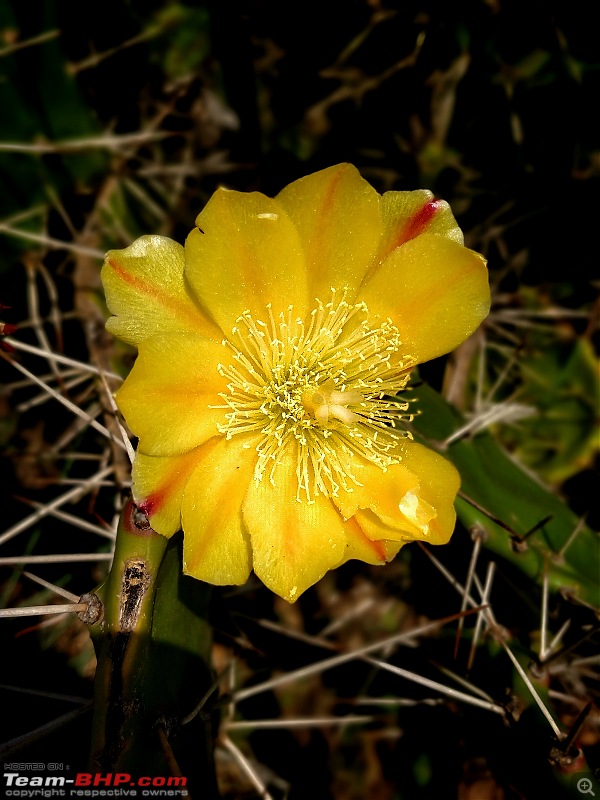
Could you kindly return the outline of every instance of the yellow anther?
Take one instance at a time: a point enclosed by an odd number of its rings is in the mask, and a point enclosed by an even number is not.
[[[255,478],[273,480],[276,468],[288,443],[295,441],[298,454],[298,500],[311,500],[318,492],[330,496],[359,482],[352,473],[352,460],[358,455],[384,469],[398,461],[398,438],[410,434],[393,430],[395,421],[409,418],[408,403],[389,399],[407,386],[412,359],[401,351],[399,332],[390,321],[371,320],[364,303],[350,305],[333,290],[329,304],[318,303],[306,322],[294,316],[291,306],[286,314],[275,315],[269,304],[265,323],[246,312],[240,317],[229,343],[233,356],[231,366],[219,366],[221,374],[228,379],[228,392],[222,395],[227,422],[218,429],[229,438],[236,434],[252,432],[261,434]]]

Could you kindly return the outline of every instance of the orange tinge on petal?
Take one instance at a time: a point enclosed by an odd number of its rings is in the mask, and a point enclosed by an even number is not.
[[[186,485],[202,454],[202,448],[198,447],[180,455],[164,457],[148,456],[138,450],[133,464],[132,475],[133,493],[134,499],[139,508],[146,513],[154,530],[168,538],[181,529],[181,506]]]
[[[219,330],[199,308],[189,293],[184,282],[184,248],[179,244],[163,236],[143,236],[126,249],[108,251],[101,275],[109,310],[115,315],[108,320],[107,329],[123,341],[136,346],[145,339],[153,335],[179,331],[199,333],[219,341],[221,337]]]
[[[383,539],[401,542],[419,539],[434,544],[442,544],[448,541],[454,529],[455,515],[453,505],[460,483],[460,478],[456,469],[450,462],[427,447],[409,440],[403,440],[396,449],[401,459],[400,463],[390,465],[384,473],[376,465],[365,463],[351,466],[353,473],[362,485],[353,487],[353,492],[341,492],[333,500],[345,518],[355,517],[365,534],[373,540]]]
[[[468,338],[477,328],[489,312],[490,296],[486,263],[482,256],[446,237],[430,234],[422,234],[393,250],[373,272],[360,289],[359,298],[366,303],[371,313],[385,318],[389,317],[399,330],[407,355],[414,356],[416,363],[421,363],[449,352]]]
[[[144,454],[156,456],[173,456],[192,449],[218,433],[218,424],[226,422],[221,393],[226,392],[226,381],[219,373],[219,362],[228,355],[226,348],[221,344],[191,333],[173,333],[146,339],[140,344],[138,357],[130,374],[116,396],[116,400],[132,431],[140,439],[139,448]]]
[[[256,437],[241,435],[228,441],[223,437],[215,437],[200,448],[201,456],[187,483],[182,504],[182,520],[185,533],[184,546],[184,573],[216,585],[233,584],[243,584],[247,579],[252,568],[250,538],[243,523],[241,507],[249,486],[253,485],[253,473],[256,460]]]
[[[272,591],[291,602],[322,577],[325,573],[345,560],[346,534],[343,521],[329,498],[319,494],[312,502],[298,502],[298,481],[296,470],[298,461],[297,444],[293,441],[286,446],[273,475],[273,483],[266,474],[260,482],[251,482],[242,507],[244,520],[250,535],[254,570],[257,575]]]
[[[329,299],[332,286],[339,290],[349,287],[349,300],[353,297],[376,254],[382,233],[378,194],[351,164],[340,164],[296,180],[281,191],[276,198],[298,230],[305,255],[309,284],[309,299],[312,304],[318,298],[325,302]]]
[[[269,304],[275,317],[293,307],[294,316],[304,317],[308,310],[307,277],[303,252],[298,232],[279,203],[257,192],[247,194],[219,189],[212,197],[197,219],[197,226],[188,237],[185,250],[185,276],[196,298],[209,317],[229,336],[242,313],[248,311],[256,318],[264,319]]]
[[[347,541],[344,562],[351,560],[360,560],[373,565],[380,566],[392,560],[405,542],[369,538],[359,523],[357,517],[353,517],[345,523]]]

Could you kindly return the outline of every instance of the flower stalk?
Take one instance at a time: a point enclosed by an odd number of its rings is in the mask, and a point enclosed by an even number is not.
[[[113,565],[107,579],[95,594],[103,606],[102,617],[90,627],[98,660],[95,689],[95,703],[91,755],[91,769],[101,773],[125,772],[132,776],[149,775],[183,778],[187,787],[192,783],[201,787],[203,798],[216,796],[213,757],[212,725],[210,718],[201,716],[183,729],[180,723],[211,683],[210,655],[211,635],[207,617],[209,590],[204,584],[184,578],[181,573],[181,544],[176,538],[169,540],[152,529],[145,514],[130,499],[124,507],[119,524]],[[204,746],[198,750],[198,741],[204,741]]]

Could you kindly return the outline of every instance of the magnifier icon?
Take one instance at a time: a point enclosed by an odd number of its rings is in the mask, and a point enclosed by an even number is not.
[[[595,797],[596,796],[592,789],[593,785],[592,781],[588,778],[583,777],[578,780],[576,785],[579,792],[583,794],[589,794]]]

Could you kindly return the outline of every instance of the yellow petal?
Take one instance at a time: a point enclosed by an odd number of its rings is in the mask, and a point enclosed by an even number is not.
[[[353,486],[351,491],[342,491],[333,499],[345,519],[350,519],[360,508],[370,508],[389,523],[400,518],[399,507],[400,499],[408,492],[417,492],[419,487],[419,477],[407,467],[405,463],[392,465],[384,472],[380,466],[355,456],[348,469],[361,485]]]
[[[216,585],[244,584],[252,568],[249,536],[243,525],[241,507],[244,496],[251,481],[257,457],[255,439],[239,434],[228,441],[223,437],[215,438],[201,447],[201,459],[186,485],[182,509],[182,521],[184,532],[184,573]]]
[[[132,467],[133,494],[136,504],[148,515],[153,529],[165,536],[170,537],[181,528],[181,507],[184,491],[188,480],[197,465],[202,452],[201,446],[181,455],[167,457],[147,456],[138,450]]]
[[[305,254],[309,278],[309,299],[311,303],[317,298],[328,303],[332,286],[338,290],[350,287],[349,300],[353,297],[376,253],[381,234],[379,195],[360,175],[356,168],[349,164],[340,164],[296,180],[281,191],[276,199],[285,209],[298,230]]]
[[[131,430],[140,439],[139,448],[145,455],[164,456],[176,455],[192,449],[218,433],[217,424],[226,422],[224,409],[213,406],[223,406],[224,401],[218,394],[227,391],[225,379],[218,374],[217,365],[228,356],[229,351],[222,345],[194,334],[174,333],[145,340],[140,344],[138,357],[131,372],[116,396],[117,403]]]
[[[389,544],[397,543],[399,547],[406,543],[414,541],[422,541],[433,545],[446,544],[451,538],[456,522],[456,513],[452,505],[442,506],[436,516],[430,519],[427,528],[420,531],[408,524],[404,527],[393,527],[385,524],[375,513],[368,509],[358,510],[354,517],[366,536],[379,544],[385,542]]]
[[[359,294],[359,298],[365,301],[371,313],[385,318],[390,317],[399,330],[403,341],[404,355],[412,355],[420,363],[451,351],[475,331],[489,311],[490,296],[485,258],[445,237],[427,234],[423,234],[394,250],[366,281]]]
[[[304,317],[307,311],[306,272],[303,253],[296,229],[279,203],[257,192],[245,193],[220,189],[211,198],[197,219],[197,227],[188,237],[185,250],[186,278],[200,304],[226,334],[230,335],[238,317],[248,309],[255,318],[266,321],[266,306],[271,303],[274,315],[284,312],[287,318],[288,307],[292,304],[294,317]]]
[[[125,250],[112,250],[107,253],[101,275],[105,290],[107,306],[114,316],[107,321],[107,329],[123,341],[136,346],[146,338],[161,333],[179,331],[197,332],[220,341],[220,331],[199,309],[187,290],[183,280],[184,262],[184,250],[182,246],[166,237],[158,236],[143,236]]]
[[[330,500],[318,494],[313,502],[297,501],[298,478],[296,472],[298,460],[295,444],[290,444],[282,454],[274,474],[275,486],[270,482],[268,472],[260,482],[252,481],[243,504],[243,514],[251,539],[254,571],[268,588],[290,602],[294,602],[309,587],[315,583],[330,569],[340,564],[345,559],[346,537],[343,521]]]
[[[399,528],[394,528],[382,522],[377,515],[368,509],[363,509],[357,511],[354,518],[366,537],[379,544],[385,541],[396,542],[400,547],[408,542],[421,541],[429,541],[429,539],[417,531],[410,532]],[[442,542],[430,542],[430,544],[442,544]]]
[[[374,565],[383,565],[394,558],[405,542],[378,540],[376,538],[367,536],[355,515],[345,523],[347,541],[344,563],[349,560],[359,560]]]
[[[444,236],[462,245],[464,241],[463,235],[454,218],[448,203],[442,200],[435,200],[430,190],[416,190],[414,191],[392,191],[384,193],[381,198],[382,235],[377,256],[377,263],[382,261],[397,247],[425,233]]]
[[[345,519],[354,517],[367,536],[374,540],[387,540],[403,542],[413,539],[422,539],[433,544],[440,544],[448,541],[453,531],[456,517],[453,504],[460,484],[460,477],[455,467],[443,457],[420,444],[410,441],[402,441],[397,448],[402,459],[401,463],[392,465],[384,472],[376,465],[365,462],[353,463],[350,469],[362,485],[354,487],[352,492],[341,491],[334,501]]]

